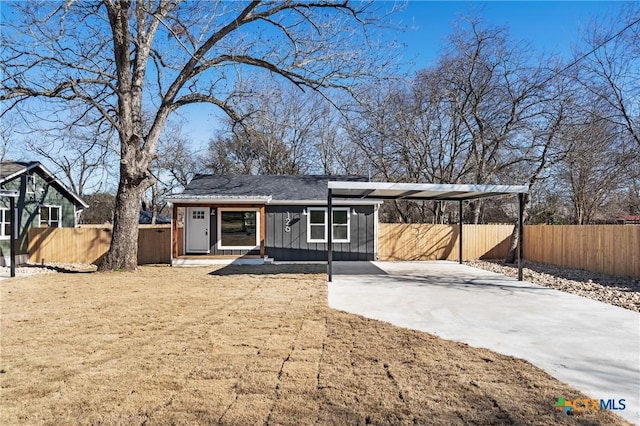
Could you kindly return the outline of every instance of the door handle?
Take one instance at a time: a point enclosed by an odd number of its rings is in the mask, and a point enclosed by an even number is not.
[[[208,228],[205,228],[205,236],[209,235],[208,234]]]

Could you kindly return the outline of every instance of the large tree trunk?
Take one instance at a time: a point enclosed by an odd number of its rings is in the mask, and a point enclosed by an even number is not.
[[[123,151],[123,160],[120,167],[120,176],[114,214],[114,224],[110,248],[99,266],[99,270],[135,270],[137,266],[138,242],[138,228],[141,203],[144,191],[149,187],[148,161],[145,161],[144,152],[126,147]]]
[[[473,224],[479,224],[482,213],[482,201],[480,200],[475,200],[470,203],[471,204],[472,214],[472,218],[471,220]]]
[[[138,238],[138,227],[141,196],[144,190],[139,187],[132,187],[121,182],[116,198],[116,206],[114,214],[114,224],[110,248],[99,267],[100,270],[113,270],[117,269],[126,270],[135,270],[137,266]]]
[[[520,239],[519,231],[519,227],[517,223],[516,224],[510,238],[510,244],[508,253],[504,263],[515,264],[517,259],[517,250]],[[528,209],[530,202],[530,198],[529,193],[525,193],[523,197],[523,223],[526,222],[528,215]]]

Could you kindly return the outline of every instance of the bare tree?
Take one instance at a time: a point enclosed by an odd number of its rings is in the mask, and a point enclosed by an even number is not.
[[[574,127],[572,133],[563,141],[567,145],[567,156],[560,164],[556,171],[556,182],[560,183],[560,188],[567,188],[563,192],[569,200],[572,211],[571,222],[577,224],[583,224],[592,223],[601,209],[614,194],[621,189],[628,178],[627,169],[634,160],[620,143],[616,126],[609,122],[598,117],[601,113],[597,112],[587,117],[585,123]]]
[[[0,162],[7,160],[9,160],[10,153],[9,152],[10,144],[13,143],[14,133],[13,129],[15,125],[13,120],[6,119],[4,120],[0,120]]]
[[[206,159],[209,169],[215,173],[265,174],[354,174],[362,171],[355,146],[351,144],[341,126],[345,106],[339,104],[334,97],[330,102],[322,95],[312,91],[302,91],[297,88],[279,84],[264,86],[257,82],[252,85],[254,91],[260,91],[258,99],[240,99],[235,107],[236,111],[240,111],[243,118],[241,124],[228,120],[224,130],[211,141]]]
[[[81,219],[81,223],[88,224],[108,224],[112,223],[115,204],[115,195],[107,192],[98,192],[85,195],[84,200],[89,204],[90,208],[83,212]]]
[[[640,7],[637,3],[631,2],[622,6],[620,15],[614,18],[608,23],[594,22],[590,31],[584,37],[587,44],[591,50],[579,63],[579,81],[586,90],[607,105],[606,111],[610,114],[601,118],[610,121],[626,133],[635,143],[637,148],[640,148],[640,104],[638,100],[640,96]]]
[[[451,38],[450,50],[444,57],[441,64],[448,79],[447,86],[454,96],[456,110],[462,121],[462,135],[470,140],[471,174],[473,183],[486,184],[494,182],[499,174],[523,161],[523,154],[531,148],[529,142],[520,137],[527,123],[540,113],[542,68],[535,66],[527,55],[527,46],[510,40],[506,30],[501,28],[483,28],[476,20],[469,20],[467,30],[458,31]],[[481,202],[472,202],[472,221],[477,224],[481,216]]]
[[[202,171],[203,167],[197,154],[191,151],[188,137],[184,135],[182,122],[172,122],[167,123],[163,130],[155,157],[152,163],[151,172],[153,176],[153,181],[147,192],[143,203],[152,213],[151,224],[155,224],[158,214],[162,214],[167,205],[165,198],[168,194],[178,192],[190,182],[196,174]]]
[[[58,111],[58,118],[73,121],[81,118],[64,114],[72,106],[82,107],[87,114],[97,114],[117,131],[119,143],[119,178],[111,246],[100,267],[104,270],[119,268],[129,270],[136,268],[138,210],[143,193],[153,181],[152,163],[165,122],[174,111],[185,105],[206,103],[221,109],[234,120],[240,119],[229,100],[239,94],[234,91],[234,82],[250,71],[266,79],[278,78],[302,88],[317,90],[328,87],[347,88],[355,81],[381,69],[375,62],[380,57],[358,54],[368,41],[365,30],[372,21],[369,4],[321,1],[311,3],[294,1],[272,2],[185,2],[165,0],[105,0],[95,3],[68,1],[63,4],[48,2],[11,3],[15,20],[3,23],[1,68],[3,77],[0,98],[6,105],[5,111],[18,107],[35,115],[43,115],[42,102],[46,103],[47,111]],[[146,127],[143,110],[150,115],[150,125]]]
[[[27,143],[29,151],[44,159],[55,167],[53,171],[56,175],[62,175],[72,191],[81,197],[88,193],[94,193],[104,191],[109,184],[116,184],[108,181],[112,162],[116,154],[112,149],[113,132],[111,127],[104,129],[90,125],[80,127],[76,126],[68,128],[63,134],[55,136],[42,132],[33,133]]]
[[[485,27],[475,20],[470,20],[451,36],[449,46],[435,66],[421,71],[410,83],[394,85],[386,89],[374,88],[352,123],[350,135],[376,168],[376,174],[387,180],[485,184],[494,183],[507,176],[514,176],[516,170],[525,168],[523,163],[531,163],[543,150],[541,137],[529,138],[530,128],[540,117],[544,110],[545,97],[549,96],[544,89],[545,70],[525,55],[527,47],[509,39],[506,29]],[[440,202],[428,205],[395,203],[396,215],[401,221],[424,220],[430,216],[434,222],[442,222],[451,216]],[[481,202],[471,204],[471,220],[476,224],[482,217]]]
[[[547,77],[543,79],[540,88],[540,101],[536,106],[538,114],[531,114],[531,119],[526,122],[520,136],[529,141],[522,144],[528,148],[522,152],[522,161],[516,163],[514,168],[506,171],[506,175],[511,179],[519,180],[527,183],[529,187],[529,192],[523,195],[523,223],[529,219],[532,195],[538,191],[539,182],[546,180],[550,177],[550,170],[565,159],[569,150],[562,142],[572,130],[575,120],[571,110],[575,102],[575,89],[572,79],[558,73],[558,65],[554,68],[546,70]],[[520,241],[519,226],[514,226],[510,241],[510,247],[505,262],[510,263],[516,262],[516,250]]]

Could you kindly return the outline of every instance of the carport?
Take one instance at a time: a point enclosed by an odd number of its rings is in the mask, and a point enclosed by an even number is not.
[[[523,221],[524,195],[529,189],[527,185],[470,185],[448,184],[399,183],[387,182],[352,182],[328,181],[328,211],[331,212],[334,199],[351,199],[394,200],[398,199],[420,201],[458,201],[459,221],[459,263],[462,263],[463,232],[462,219],[463,201],[494,197],[517,196],[518,200],[518,246],[517,250],[518,280],[522,282]],[[333,263],[332,232],[328,232],[327,258],[328,262],[328,281],[332,282],[333,272]],[[333,215],[329,213],[329,230],[333,229]]]

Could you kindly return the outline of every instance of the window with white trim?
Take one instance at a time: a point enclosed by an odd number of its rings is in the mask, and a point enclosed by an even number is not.
[[[260,248],[260,220],[259,209],[253,208],[219,208],[217,217],[218,245],[218,249],[227,249],[252,250]]]
[[[25,190],[26,194],[34,194],[36,189],[36,183],[35,176],[33,175],[26,175],[24,176],[25,182]]]
[[[307,242],[312,243],[322,243],[327,242],[327,208],[308,208],[307,217]]]
[[[347,244],[350,240],[350,216],[348,208],[334,208],[332,214],[333,214],[332,223],[333,229],[332,238],[332,242],[338,242],[336,243],[347,242]]]
[[[61,206],[40,206],[40,227],[45,227],[56,228],[61,227]]]
[[[307,214],[307,243],[326,243],[328,239],[327,234],[327,227],[328,217],[326,208],[317,208],[309,207]],[[346,243],[350,242],[350,219],[349,208],[334,208],[332,211],[333,216],[332,221],[332,243]]]
[[[0,208],[0,239],[9,239],[11,235],[11,213],[9,209],[4,208]]]

